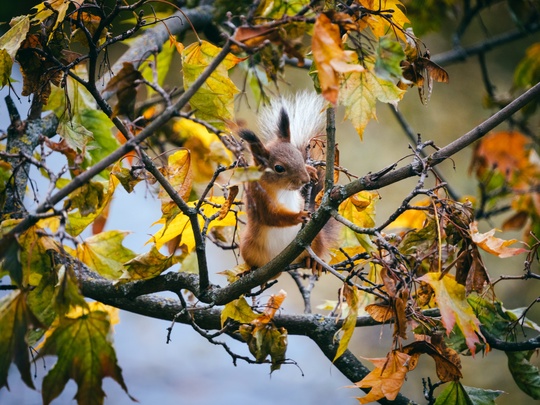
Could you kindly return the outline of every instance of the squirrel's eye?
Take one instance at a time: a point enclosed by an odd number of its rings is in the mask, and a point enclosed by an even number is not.
[[[274,168],[275,172],[280,173],[281,173],[285,172],[285,168],[281,165],[278,164],[274,166]]]

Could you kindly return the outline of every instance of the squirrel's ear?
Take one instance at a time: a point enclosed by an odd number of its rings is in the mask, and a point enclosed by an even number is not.
[[[278,135],[281,140],[288,142],[290,142],[290,120],[288,115],[285,109],[283,107],[280,112],[278,123]]]
[[[260,140],[255,133],[247,129],[241,129],[237,134],[248,143],[253,156],[254,160],[257,165],[261,165],[267,167],[269,160],[269,152]]]

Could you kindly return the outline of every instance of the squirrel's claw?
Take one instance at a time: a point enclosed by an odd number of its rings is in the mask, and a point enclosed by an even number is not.
[[[302,223],[307,223],[311,218],[311,212],[304,210],[298,213],[299,222]]]

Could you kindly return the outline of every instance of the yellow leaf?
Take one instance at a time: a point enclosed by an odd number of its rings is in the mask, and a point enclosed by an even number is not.
[[[19,48],[21,44],[25,39],[28,32],[30,28],[30,21],[28,16],[23,16],[0,38],[0,49],[4,49],[8,54],[11,59],[14,59]]]
[[[220,320],[221,318],[221,326],[223,327],[227,319],[231,319],[237,322],[242,323],[250,323],[260,315],[254,312],[247,302],[244,297],[240,298],[230,302],[225,305],[221,313]]]
[[[431,286],[435,292],[436,299],[441,315],[442,322],[449,335],[456,324],[464,335],[467,346],[473,355],[476,353],[476,344],[480,342],[479,336],[482,336],[479,328],[480,324],[465,296],[466,292],[464,286],[456,282],[454,276],[450,274],[445,274],[441,279],[441,273],[435,272],[429,272],[417,280],[425,282]]]
[[[124,264],[125,270],[121,278],[124,281],[129,281],[149,279],[157,276],[178,262],[178,257],[172,255],[170,256],[166,256],[162,254],[154,247],[148,252],[141,254],[125,263]]]
[[[394,221],[390,224],[388,228],[394,228],[417,229],[422,229],[425,221],[427,217],[426,216],[425,211],[421,210],[413,209],[409,209],[403,213]],[[415,204],[415,206],[424,207],[432,205],[431,199],[427,198],[429,199],[424,199]]]
[[[363,191],[350,197],[341,204],[338,211],[340,215],[361,228],[372,228],[375,224],[375,204],[378,198],[378,194],[373,192]],[[354,237],[362,246],[366,251],[370,251],[373,249],[373,245],[368,235],[354,233]],[[344,227],[345,236],[348,240],[350,235],[353,232],[348,228]]]
[[[371,119],[376,119],[376,101],[393,104],[398,102],[402,97],[404,91],[398,88],[394,82],[380,78],[373,72],[373,65],[366,62],[366,70],[359,72],[353,72],[345,73],[340,85],[339,94],[339,103],[345,107],[345,118],[350,119],[361,139],[365,128]]]
[[[243,60],[231,54],[230,53],[211,75],[190,100],[191,107],[196,111],[195,115],[221,129],[225,129],[224,120],[232,120],[234,115],[234,97],[239,91],[229,77],[227,71]],[[222,49],[217,47],[206,41],[192,43],[182,51],[182,60],[184,83],[184,88],[187,90]]]
[[[37,11],[32,20],[33,23],[39,22],[39,24],[54,14],[56,14],[56,17],[54,25],[49,36],[49,40],[51,39],[52,33],[63,22],[65,18],[66,13],[70,4],[77,4],[71,0],[48,0],[41,3],[34,7]]]
[[[182,199],[187,200],[190,196],[192,184],[192,177],[190,168],[191,158],[189,151],[185,149],[180,149],[168,157],[168,165],[159,169]],[[163,206],[174,204],[171,198],[163,188],[160,188],[158,195],[162,202]],[[168,212],[168,210],[163,210],[163,212]]]
[[[387,13],[372,14],[368,13],[363,19],[369,26],[376,37],[381,37],[387,34],[392,33],[398,36],[402,41],[406,42],[407,39],[404,33],[404,26],[410,22],[401,9],[405,9],[404,5],[398,0],[359,0],[361,5],[370,10],[376,11],[385,10],[392,10],[391,18],[387,17]]]
[[[519,241],[515,239],[505,240],[493,236],[497,230],[493,229],[485,233],[478,233],[477,222],[472,222],[470,225],[470,231],[473,242],[482,249],[489,253],[502,258],[508,258],[519,254],[528,252],[528,250],[524,248],[513,248],[507,247]]]
[[[338,332],[342,335],[339,341],[339,345],[334,358],[333,361],[337,360],[347,349],[355,328],[356,326],[356,319],[358,315],[359,305],[359,298],[358,289],[354,286],[349,286],[348,284],[344,284],[342,288],[342,293],[346,301],[348,310],[347,316],[344,321],[342,326]]]
[[[120,183],[117,177],[111,175],[109,179],[107,190],[102,194],[97,193],[96,189],[92,188],[92,197],[96,203],[94,206],[90,207],[89,203],[84,204],[85,194],[77,191],[73,194],[78,200],[83,210],[79,209],[68,214],[68,222],[66,226],[66,229],[70,235],[77,236],[100,215],[111,200],[117,185]],[[99,182],[93,182],[94,186]]]
[[[132,251],[124,247],[122,243],[128,232],[124,232],[115,230],[111,230],[97,234],[88,238],[82,243],[78,244],[76,251],[77,258],[92,269],[106,278],[116,280],[120,278],[124,270],[124,263],[134,258],[137,255]]]
[[[168,221],[164,216],[154,224],[163,224],[163,227],[153,235],[153,237],[146,243],[151,242],[155,243],[158,250],[165,244],[175,238],[181,235],[180,245],[185,244],[188,253],[192,251],[195,247],[195,241],[191,225],[187,216],[180,212]],[[203,214],[208,218],[214,215],[219,215],[219,211],[226,201],[224,197],[211,197],[206,199],[207,203],[203,203],[202,208]],[[236,214],[231,209],[223,219],[219,220],[215,219],[208,224],[208,231],[214,227],[231,226],[236,225]],[[204,219],[199,214],[198,218],[200,227],[204,226]],[[198,201],[188,203],[188,206],[195,207]]]
[[[366,358],[377,367],[372,371],[363,379],[355,384],[360,388],[371,388],[370,392],[365,396],[358,399],[360,403],[365,404],[385,398],[391,401],[396,398],[405,380],[407,372],[409,371],[409,364],[411,356],[395,350],[388,354],[386,358]]]
[[[192,156],[192,168],[194,181],[200,183],[204,182],[207,183],[213,175],[217,163],[228,167],[232,162],[232,153],[225,147],[216,134],[209,132],[204,126],[189,119],[182,118],[174,123],[173,128],[174,133],[178,136],[183,147],[189,150]]]

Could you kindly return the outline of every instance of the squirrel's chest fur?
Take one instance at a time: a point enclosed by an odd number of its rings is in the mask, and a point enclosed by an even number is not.
[[[265,219],[265,212],[260,212],[260,207],[248,207],[248,222],[246,232],[244,232],[242,243],[242,254],[246,262],[251,266],[260,267],[266,264],[275,257],[294,239],[301,227],[301,224],[290,226],[271,226],[271,212]],[[304,205],[304,201],[299,190],[289,190],[279,189],[274,191],[275,195],[267,195],[267,203],[278,205],[293,211],[301,211]],[[253,211],[256,211],[259,217],[257,221],[253,221]],[[270,212],[275,207],[268,207]]]
[[[295,237],[301,227],[301,224],[285,227],[267,227],[266,232],[266,244],[270,260],[279,254]],[[299,191],[284,190],[280,190],[277,196],[277,201],[282,205],[289,208],[293,211],[298,211],[302,210],[304,202],[302,197]]]

